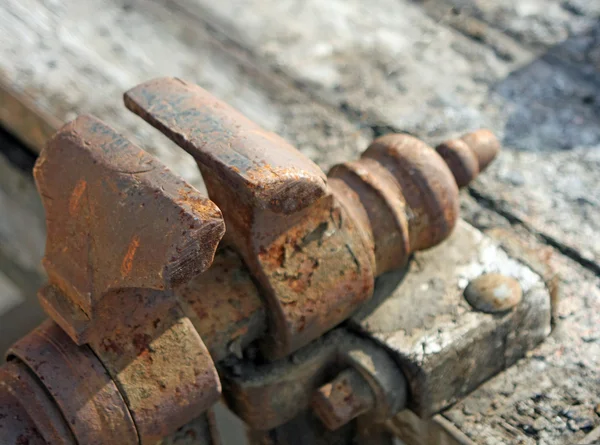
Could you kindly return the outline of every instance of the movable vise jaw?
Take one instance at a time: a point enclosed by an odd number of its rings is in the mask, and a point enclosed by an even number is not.
[[[407,407],[425,418],[443,409],[519,358],[548,334],[550,327],[550,298],[539,277],[504,253],[479,232],[458,219],[458,188],[471,182],[495,157],[500,146],[490,131],[482,130],[440,144],[435,150],[410,135],[391,134],[376,139],[358,160],[334,166],[326,176],[316,165],[281,138],[262,129],[196,85],[168,78],[149,81],[125,93],[125,105],[194,156],[206,184],[210,200],[99,120],[83,115],[61,129],[50,141],[36,164],[35,177],[46,210],[48,237],[44,261],[49,283],[39,291],[39,300],[51,319],[16,343],[7,353],[8,363],[0,369],[0,413],[18,412],[0,418],[0,442],[13,443],[22,436],[32,443],[87,444],[178,443],[186,430],[198,438],[195,443],[217,443],[209,409],[221,396],[248,427],[255,443],[326,443],[331,440],[361,441],[367,431],[384,430],[386,422]]]

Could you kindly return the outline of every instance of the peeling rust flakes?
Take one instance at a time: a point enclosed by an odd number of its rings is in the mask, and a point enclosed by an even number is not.
[[[182,205],[187,205],[198,215],[205,219],[213,218],[219,220],[222,216],[218,208],[211,203],[208,199],[200,198],[197,193],[193,193],[190,189],[179,189],[179,193],[181,200],[177,202]]]

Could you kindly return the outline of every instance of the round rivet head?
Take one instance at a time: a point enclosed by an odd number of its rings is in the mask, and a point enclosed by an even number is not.
[[[471,306],[477,310],[488,313],[498,313],[508,311],[518,304],[522,298],[522,290],[518,281],[510,277],[494,273],[488,273],[480,276],[469,283],[464,292],[464,296]]]

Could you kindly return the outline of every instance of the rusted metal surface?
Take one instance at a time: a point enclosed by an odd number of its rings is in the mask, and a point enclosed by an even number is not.
[[[310,406],[315,392],[333,378],[339,372],[350,368],[358,372],[373,394],[374,402],[366,414],[373,420],[383,420],[392,416],[404,407],[407,400],[406,382],[402,373],[385,351],[369,341],[340,328],[333,331],[295,353],[291,358],[260,365],[245,361],[236,364],[228,372],[223,374],[225,398],[232,409],[251,429],[268,430],[282,425]]]
[[[209,267],[225,229],[219,208],[149,155],[126,140],[95,118],[84,116],[63,127],[50,142],[36,163],[35,176],[47,212],[48,238],[44,263],[50,282],[38,293],[43,307],[63,328],[47,323],[16,344],[9,353],[26,362],[45,384],[68,420],[78,440],[83,443],[126,442],[153,443],[204,412],[220,397],[220,383],[213,361],[198,333],[179,307],[173,289]],[[84,374],[95,370],[94,383],[83,389]],[[54,369],[69,368],[58,375],[39,363],[52,363]],[[52,355],[52,360],[43,360],[44,355]]]
[[[479,172],[479,164],[477,159],[470,147],[461,139],[453,139],[444,142],[436,147],[436,151],[440,154],[450,169],[459,187],[465,186],[476,177]]]
[[[220,398],[220,383],[213,361],[197,331],[179,308],[173,289],[208,268],[225,229],[219,208],[152,157],[123,138],[97,119],[84,116],[63,127],[49,143],[36,164],[35,177],[46,208],[48,225],[48,239],[44,263],[51,282],[40,291],[39,297],[45,309],[78,344],[88,343],[109,373],[126,405],[120,407],[124,419],[129,419],[127,434],[111,427],[113,434],[128,443],[138,436],[141,443],[153,443],[199,415]],[[110,427],[110,423],[86,418],[77,422],[77,438],[85,443],[101,443],[107,436],[100,428]],[[68,412],[70,399],[77,400],[62,387],[56,390]],[[50,336],[32,337],[38,349],[47,347]],[[17,344],[11,352],[23,359],[23,345]],[[82,437],[86,431],[93,432],[98,424],[97,437]]]
[[[446,141],[436,147],[436,150],[448,165],[459,187],[464,187],[489,165],[497,155],[500,149],[500,143],[491,131],[482,129],[465,135],[460,138]]]
[[[284,356],[313,340],[345,319],[371,296],[375,275],[405,264],[411,251],[432,247],[450,234],[458,216],[458,198],[457,185],[449,168],[440,156],[423,142],[405,135],[389,135],[378,139],[370,146],[359,161],[334,168],[329,176],[337,180],[328,184],[321,171],[286,142],[265,132],[228,106],[198,87],[176,79],[165,78],[148,81],[125,94],[126,105],[193,155],[198,163],[211,197],[221,208],[229,229],[228,238],[240,254],[259,283],[268,308],[269,334],[263,340],[263,353],[272,359]],[[483,142],[474,141],[474,153],[480,145],[491,146],[487,140]],[[489,158],[482,154],[482,165]]]
[[[126,105],[185,149],[197,160],[211,198],[222,210],[228,229],[228,238],[236,248],[259,283],[269,311],[270,334],[264,340],[263,352],[271,358],[282,357],[308,343],[349,316],[372,292],[373,274],[368,245],[363,238],[363,234],[328,189],[324,173],[311,161],[282,139],[263,130],[236,111],[200,88],[176,79],[157,79],[138,86],[124,95]]]
[[[400,134],[391,134],[376,139],[362,156],[371,159],[386,167],[400,186],[400,193],[404,198],[408,211],[409,240],[411,251],[422,250],[436,245],[448,236],[452,230],[458,217],[458,189],[453,177],[443,160],[428,146],[423,142],[411,136]]]
[[[138,431],[142,444],[150,444],[171,433],[178,427],[192,420],[214,404],[220,397],[220,382],[213,362],[199,335],[189,320],[176,305],[148,320],[141,301],[121,328],[99,339],[93,339],[91,346],[111,375],[126,401]]]
[[[358,416],[367,412],[375,406],[375,397],[370,387],[360,373],[351,368],[340,373],[336,378],[320,387],[313,395],[311,406],[314,412],[329,430],[336,430]]]
[[[38,159],[34,172],[37,184],[46,210],[48,235],[44,263],[51,284],[60,290],[71,309],[65,312],[62,306],[54,306],[46,299],[41,299],[45,309],[79,345],[90,340],[96,325],[102,335],[104,322],[128,312],[127,307],[113,308],[102,300],[113,291],[141,288],[167,292],[207,268],[212,260],[217,245],[224,232],[224,225],[217,207],[152,157],[126,140],[94,117],[82,116],[62,128],[51,140]],[[77,320],[71,324],[72,313],[79,313]],[[148,224],[152,224],[152,230],[147,230]]]
[[[88,346],[77,346],[71,340],[54,322],[47,321],[11,347],[7,354],[8,359],[15,357],[27,365],[42,383],[55,401],[71,429],[78,443],[94,444],[115,443],[136,443],[138,438],[135,426],[121,394],[101,363]]]
[[[0,392],[6,392],[12,395],[20,404],[30,417],[41,437],[50,444],[65,445],[76,445],[75,440],[68,425],[59,409],[42,384],[20,360],[14,359],[0,367]],[[1,443],[9,443],[2,441]]]
[[[263,213],[257,221],[256,240],[264,239],[268,233],[278,234],[258,246],[257,260],[260,264],[263,287],[270,290],[275,299],[276,309],[269,305],[269,313],[276,326],[263,341],[263,351],[272,358],[288,354],[313,340],[344,320],[372,295],[374,280],[369,251],[360,230],[341,204],[332,196],[327,196],[311,207],[293,224]],[[280,340],[284,332],[288,337],[283,344]],[[287,230],[280,230],[287,226]]]
[[[360,212],[358,220],[367,233],[374,252],[374,259],[377,274],[399,267],[405,263],[410,253],[409,231],[408,221],[405,209],[406,205],[404,198],[399,192],[397,183],[389,171],[376,161],[369,159],[360,160],[337,165],[330,170],[329,175],[332,186],[342,190],[347,189],[347,194],[353,208]]]
[[[250,343],[263,335],[266,327],[266,311],[256,286],[241,259],[231,248],[223,247],[218,250],[212,265],[206,272],[197,276],[188,283],[177,290],[177,295],[182,308],[204,341],[214,361],[217,362],[232,354],[241,358],[242,352]]]
[[[230,196],[239,199],[238,205],[267,209],[275,213],[292,214],[307,207],[326,194],[325,176],[319,167],[279,136],[264,130],[231,107],[196,85],[174,78],[163,78],[149,81],[125,93],[125,105],[158,129],[191,154],[220,186],[229,190]]]
[[[14,395],[0,387],[0,443],[10,445],[48,445],[36,428],[33,421],[24,408],[15,397]],[[0,370],[0,378],[3,378],[3,374]]]
[[[358,161],[349,162],[333,167],[327,176],[340,179],[355,192],[366,213],[374,247],[377,271],[377,275],[404,266],[412,252],[432,247],[440,242],[450,234],[458,218],[458,197],[457,188],[468,184],[493,160],[499,149],[498,140],[487,130],[479,130],[460,139],[445,142],[437,147],[438,156],[433,149],[414,137],[402,134],[390,134],[376,139]]]

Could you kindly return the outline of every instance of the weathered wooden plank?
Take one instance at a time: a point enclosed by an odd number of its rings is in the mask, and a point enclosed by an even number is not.
[[[405,410],[392,419],[386,422],[386,426],[388,430],[399,437],[403,438],[407,445],[478,445],[472,441],[449,421],[441,415],[437,415],[430,419],[425,420],[421,419],[410,411]]]
[[[523,45],[539,51],[543,51],[573,36],[586,32],[596,25],[597,20],[600,15],[600,3],[587,0],[506,0],[502,2],[491,0],[421,0],[424,6],[429,11],[451,9],[451,15],[478,19],[516,39]],[[438,17],[438,13],[433,14]]]
[[[0,78],[0,120],[5,128],[14,134],[18,134],[24,143],[38,151],[44,145],[47,140],[61,124],[53,115],[44,112],[33,105],[33,101],[25,94],[16,94],[8,80]]]
[[[431,419],[422,420],[410,413],[402,413],[388,423],[389,429],[400,434],[409,445],[468,445],[476,444],[501,445],[512,443],[544,445],[568,443],[588,443],[586,433],[600,425],[599,405],[600,389],[600,280],[589,271],[581,268],[578,264],[547,246],[520,225],[514,225],[497,214],[480,206],[473,199],[464,199],[462,207],[469,207],[478,225],[514,257],[529,265],[545,279],[555,302],[555,316],[557,325],[551,336],[514,366],[485,383],[457,404]]]
[[[474,187],[477,192],[490,197],[499,206],[531,225],[532,229],[548,235],[600,269],[600,239],[592,235],[600,232],[600,202],[595,198],[599,193],[595,172],[598,167],[597,152],[600,145],[599,108],[600,63],[598,12],[597,2],[545,0],[499,2],[488,0],[456,0],[419,2],[387,0],[366,3],[359,0],[307,1],[303,2],[267,0],[216,2],[208,0],[171,0],[181,8],[300,83],[308,91],[367,125],[381,125],[405,130],[435,140],[450,133],[485,125],[502,134],[506,149],[491,169]]]
[[[465,199],[462,207],[470,207],[475,219],[486,234],[495,239],[512,256],[520,259],[544,277],[555,302],[555,328],[551,336],[514,366],[487,382],[463,400],[441,414],[476,443],[495,445],[510,443],[541,444],[577,443],[591,430],[600,425],[600,339],[600,277],[545,244],[521,225],[512,223],[493,212],[480,206],[472,200]]]
[[[158,4],[143,2],[113,1],[105,0],[98,2],[90,0],[57,2],[34,0],[9,0],[0,4],[0,28],[9,43],[0,47],[0,68],[5,90],[10,88],[13,96],[26,96],[33,105],[29,108],[48,125],[43,116],[51,116],[55,122],[64,122],[81,113],[92,113],[138,142],[195,185],[201,184],[196,166],[185,153],[125,109],[121,100],[122,93],[136,84],[157,76],[178,76],[197,83],[231,104],[264,127],[284,135],[310,156],[326,165],[366,146],[370,130],[362,131],[343,117],[307,100],[306,96],[296,91],[274,76],[226,50],[197,23]],[[38,131],[45,133],[36,122],[20,129],[6,117],[15,113],[10,102],[2,101],[0,117],[21,137],[39,150],[43,138],[28,138],[29,132]]]
[[[514,53],[504,50],[494,39],[500,31],[538,57],[491,87],[491,94],[499,96],[509,109],[504,125],[504,142],[516,151],[514,155],[504,156],[488,177],[482,177],[475,190],[493,198],[500,210],[509,212],[569,250],[598,272],[600,245],[597,241],[600,195],[595,175],[599,168],[600,131],[597,124],[600,115],[598,106],[600,89],[600,3],[576,0],[564,1],[535,0],[498,2],[487,0],[427,0],[422,3],[428,14],[444,23],[512,58]]]
[[[382,0],[366,3],[359,0],[337,0],[325,2],[310,0],[305,2],[265,0],[214,2],[207,0],[173,0],[184,10],[272,64],[327,102],[358,112],[367,122],[391,124],[398,128],[425,135],[439,135],[480,125],[486,120],[480,109],[485,105],[487,88],[486,82],[505,77],[512,67],[494,57],[487,48],[480,47],[428,17],[419,6],[408,1]]]

